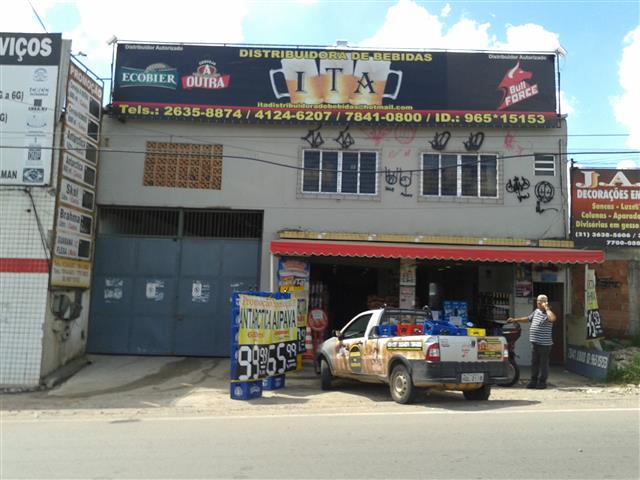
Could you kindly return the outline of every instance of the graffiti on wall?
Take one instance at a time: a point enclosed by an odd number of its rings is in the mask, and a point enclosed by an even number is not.
[[[525,199],[529,198],[530,194],[524,191],[530,187],[530,183],[527,178],[523,177],[514,176],[513,179],[509,179],[506,184],[505,188],[508,193],[514,193],[519,201],[520,202]]]
[[[385,190],[394,192],[396,185],[402,187],[400,194],[405,197],[412,197],[413,193],[409,193],[409,188],[412,184],[413,176],[413,171],[404,171],[398,167],[391,169],[385,166]]]

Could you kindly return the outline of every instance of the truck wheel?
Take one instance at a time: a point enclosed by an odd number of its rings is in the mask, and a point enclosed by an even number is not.
[[[401,404],[407,404],[412,402],[415,397],[416,390],[412,382],[412,378],[407,369],[404,365],[397,365],[393,370],[390,378],[390,382],[389,386],[391,395],[394,401]]]
[[[323,390],[330,390],[333,378],[329,365],[326,359],[322,358],[320,362],[320,366],[321,388]]]
[[[485,385],[479,389],[473,390],[467,390],[463,391],[463,396],[464,394],[465,399],[475,401],[483,401],[487,400],[490,396],[491,392],[491,385]]]

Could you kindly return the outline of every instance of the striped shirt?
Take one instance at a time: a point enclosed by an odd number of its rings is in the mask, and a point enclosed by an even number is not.
[[[531,325],[530,328],[530,342],[535,344],[549,346],[553,345],[552,334],[553,323],[549,321],[546,313],[539,309],[537,309],[532,313],[530,314],[528,318]]]

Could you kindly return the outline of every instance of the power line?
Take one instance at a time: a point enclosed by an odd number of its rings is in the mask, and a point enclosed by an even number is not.
[[[30,0],[27,0],[33,12],[44,31],[45,33],[49,33],[46,28],[41,18],[33,5]]]
[[[148,150],[143,151],[137,150],[109,149],[98,147],[96,150],[100,153],[114,153],[134,155],[147,155],[160,154],[178,157],[194,157],[210,159],[218,157],[230,159],[255,161],[256,162],[301,171],[309,171],[313,172],[328,171],[333,171],[333,169],[321,168],[308,168],[254,157],[234,155],[216,155],[201,153],[177,153]],[[532,157],[536,155],[549,155],[556,156],[558,152],[538,152],[534,153],[513,155],[479,154],[451,154],[456,156],[460,155],[477,156],[477,157],[488,156],[503,160],[521,158]],[[563,156],[600,154],[604,153],[613,155],[618,154],[640,154],[640,150],[620,152],[619,151],[599,152],[566,152],[562,154]],[[462,165],[455,164],[450,166],[428,168],[412,169],[403,169],[402,173],[419,173],[427,171],[439,171],[449,169],[457,168]],[[79,148],[73,149],[61,147],[49,147],[42,146],[41,149],[56,151],[84,151],[84,148]],[[383,174],[388,172],[388,170],[365,170],[359,169],[359,173],[376,174]],[[18,146],[0,145],[0,149],[26,149],[31,148],[28,146]],[[477,162],[464,162],[462,166],[477,164],[478,165],[482,164],[482,159],[478,158]],[[283,156],[274,153],[264,152],[257,152],[265,155],[278,156]],[[561,160],[565,163],[569,163],[569,160]],[[299,157],[291,157],[297,160]],[[441,155],[437,153],[434,155]]]

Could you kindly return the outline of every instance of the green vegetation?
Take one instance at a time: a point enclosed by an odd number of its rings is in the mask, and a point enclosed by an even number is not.
[[[607,380],[610,383],[623,383],[640,384],[640,353],[635,354],[630,363],[627,367],[619,368],[614,364],[609,372]]]

